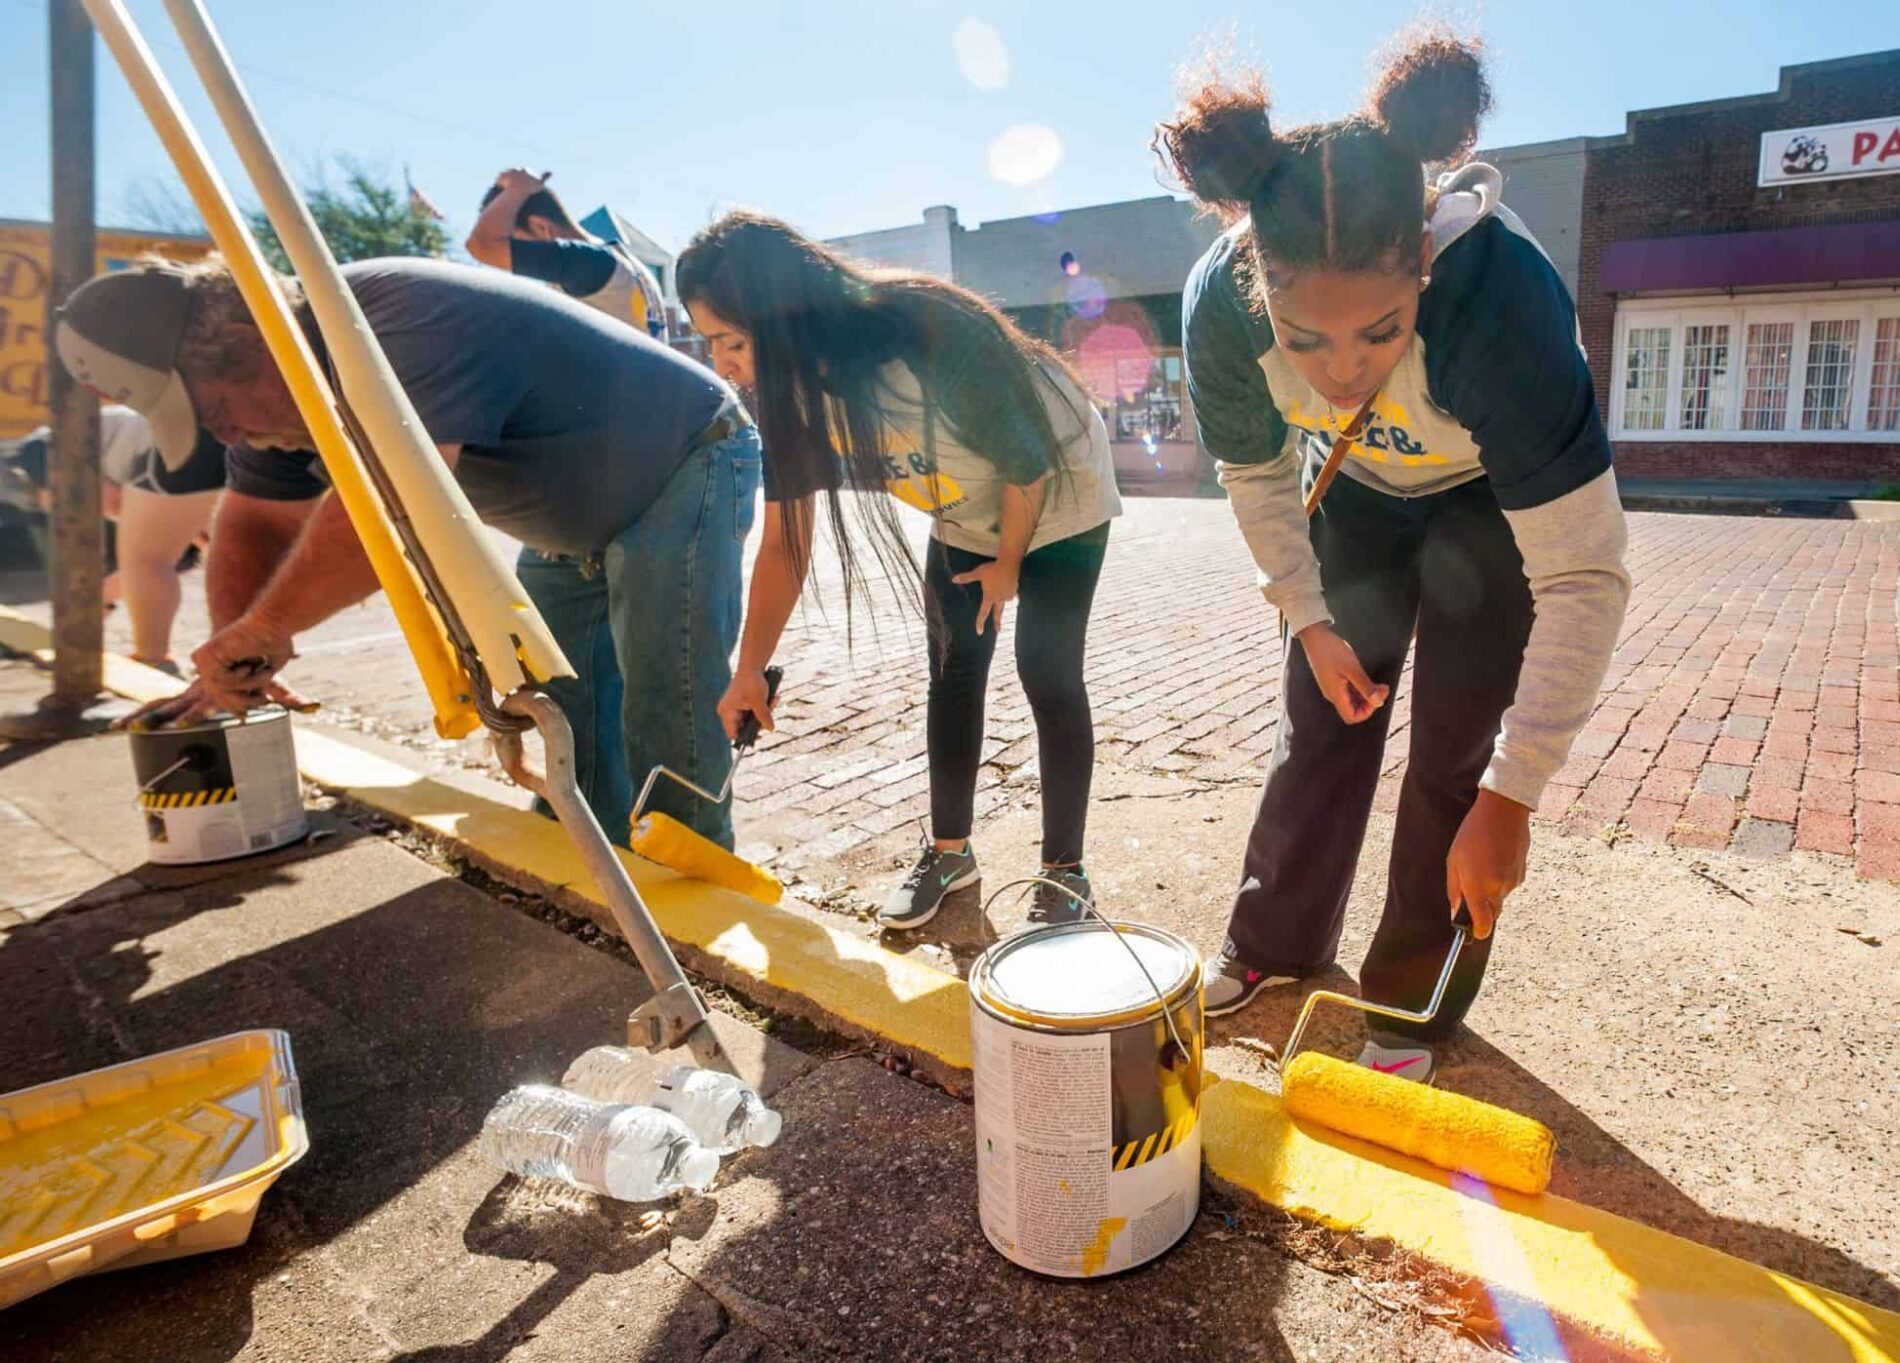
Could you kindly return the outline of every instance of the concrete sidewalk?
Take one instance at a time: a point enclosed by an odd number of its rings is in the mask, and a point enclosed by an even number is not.
[[[315,815],[320,839],[276,854],[195,870],[146,865],[125,740],[107,737],[50,748],[0,748],[0,817],[7,820],[0,970],[11,1006],[0,1029],[0,1091],[244,1028],[270,1025],[290,1031],[305,1095],[312,1151],[267,1194],[245,1248],[72,1282],[0,1314],[0,1355],[14,1362],[413,1359],[889,1360],[1055,1358],[1345,1360],[1478,1359],[1480,1348],[1426,1322],[1406,1289],[1331,1277],[1278,1252],[1289,1226],[1210,1201],[1187,1241],[1156,1265],[1109,1283],[1061,1285],[1017,1271],[984,1244],[975,1221],[969,1108],[858,1055],[800,1053],[724,1016],[721,1035],[760,1075],[788,1122],[781,1142],[728,1163],[711,1195],[668,1206],[662,1215],[496,1174],[471,1144],[489,1104],[513,1083],[554,1077],[580,1049],[622,1036],[625,1013],[646,994],[640,975],[616,958],[458,881],[334,813]],[[37,694],[38,673],[0,666],[0,704]]]

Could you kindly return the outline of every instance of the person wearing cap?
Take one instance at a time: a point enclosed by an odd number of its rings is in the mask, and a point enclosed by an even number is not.
[[[580,226],[546,184],[548,175],[515,168],[504,170],[482,197],[482,211],[465,244],[471,256],[484,264],[549,283],[569,295],[663,341],[668,338],[662,293],[650,270],[621,243],[601,239]]]
[[[523,542],[518,575],[579,675],[549,683],[574,729],[579,782],[609,836],[626,838],[635,777],[662,763],[714,788],[724,780],[731,753],[715,706],[729,683],[740,617],[741,558],[761,479],[758,432],[731,389],[708,369],[624,324],[525,280],[444,262],[406,258],[356,262],[342,272],[430,437],[485,523]],[[189,702],[241,711],[266,700],[300,633],[377,590],[377,580],[340,504],[329,492],[299,412],[223,261],[184,265],[150,260],[91,280],[73,293],[59,316],[54,348],[78,381],[145,414],[167,462],[188,451],[200,422],[227,443],[227,482],[206,567],[213,636],[192,655],[199,674]],[[730,809],[663,791],[654,805],[730,848]],[[322,365],[328,355],[295,279],[278,279]]]

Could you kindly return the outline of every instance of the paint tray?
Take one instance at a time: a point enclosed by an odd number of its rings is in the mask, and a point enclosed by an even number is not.
[[[242,1032],[0,1096],[0,1309],[73,1277],[240,1245],[250,1234],[259,1199],[280,1174],[307,1151],[308,1142],[288,1035],[279,1029]]]

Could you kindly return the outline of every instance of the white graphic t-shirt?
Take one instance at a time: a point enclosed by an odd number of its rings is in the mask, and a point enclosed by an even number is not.
[[[939,407],[928,408],[917,376],[905,363],[895,360],[879,369],[876,397],[884,417],[884,489],[909,506],[934,516],[934,536],[950,546],[993,557],[1000,547],[1004,487],[1010,482],[995,462],[964,444]],[[1051,366],[1042,370],[1044,406],[1060,443],[1048,461],[1062,460],[1061,475],[1048,481],[1042,512],[1031,540],[1031,550],[1093,529],[1122,514],[1107,428],[1089,395],[1063,372]],[[781,484],[768,447],[764,457],[767,501],[804,494]]]

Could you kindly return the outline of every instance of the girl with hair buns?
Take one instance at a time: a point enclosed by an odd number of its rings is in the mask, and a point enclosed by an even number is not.
[[[1477,45],[1432,32],[1402,45],[1377,79],[1365,112],[1281,132],[1258,76],[1206,82],[1156,134],[1155,148],[1197,200],[1234,221],[1194,268],[1184,291],[1184,352],[1193,410],[1287,640],[1280,723],[1224,946],[1208,967],[1207,1012],[1235,1012],[1272,981],[1306,975],[1332,962],[1380,770],[1394,691],[1415,636],[1412,721],[1382,917],[1360,974],[1365,997],[1415,1011],[1427,1002],[1462,908],[1474,927],[1433,1024],[1375,1028],[1360,1063],[1416,1080],[1431,1076],[1434,1041],[1449,1036],[1476,997],[1503,902],[1524,877],[1531,811],[1593,709],[1628,598],[1624,524],[1606,440],[1565,285],[1526,228],[1500,201],[1499,171],[1474,161],[1428,180],[1423,169],[1469,151],[1490,98]],[[1309,523],[1301,501],[1333,444],[1363,410],[1365,420]]]

